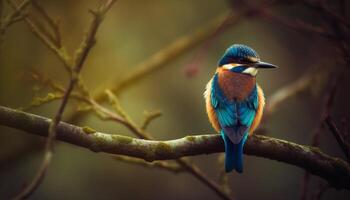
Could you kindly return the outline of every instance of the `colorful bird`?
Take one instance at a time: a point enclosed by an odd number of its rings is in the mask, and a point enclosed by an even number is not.
[[[235,169],[238,173],[243,173],[243,147],[249,134],[252,134],[259,124],[262,116],[265,102],[263,91],[256,82],[256,76],[259,68],[276,68],[276,66],[265,62],[261,62],[257,53],[251,48],[245,45],[238,44],[234,44],[227,49],[219,61],[218,66],[214,75],[207,85],[204,94],[206,102],[206,108],[209,119],[214,129],[220,133],[225,145],[225,171],[229,172]]]

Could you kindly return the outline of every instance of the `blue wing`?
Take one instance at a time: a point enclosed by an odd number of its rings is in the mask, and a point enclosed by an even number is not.
[[[211,103],[216,112],[219,123],[225,133],[230,139],[233,143],[238,144],[247,132],[253,121],[255,117],[256,111],[258,107],[258,99],[257,88],[255,87],[249,96],[244,100],[239,102],[237,101],[229,101],[223,94],[221,90],[218,85],[218,76],[216,73],[212,82],[211,99]]]
[[[235,168],[239,172],[243,172],[243,160],[242,162],[243,147],[248,135],[248,131],[255,117],[256,111],[258,107],[258,99],[257,88],[255,87],[249,96],[245,100],[241,101],[229,101],[223,94],[221,90],[218,85],[218,76],[216,73],[212,82],[211,99],[211,103],[216,113],[219,122],[222,129],[221,134],[225,144],[225,150],[226,154],[225,167],[227,172],[231,171]]]

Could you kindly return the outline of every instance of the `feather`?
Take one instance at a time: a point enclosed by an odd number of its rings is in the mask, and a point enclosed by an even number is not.
[[[224,142],[225,148],[225,171],[227,172],[231,172],[234,168],[237,172],[242,173],[243,171],[243,152],[244,144],[247,140],[248,134],[247,132],[245,133],[243,138],[239,143],[235,144],[233,143],[224,131],[221,131],[221,136]]]
[[[234,168],[237,172],[242,173],[243,171],[243,151],[244,145],[247,139],[248,135],[247,131],[244,135],[243,139],[238,144],[234,144],[233,149],[233,162]]]
[[[225,96],[220,87],[218,79],[218,73],[216,73],[213,78],[211,82],[211,93],[206,95],[210,96],[210,102],[215,111],[217,118],[218,124],[219,122],[221,128],[221,132],[220,132],[225,144],[225,169],[227,172],[236,169],[237,172],[243,172],[243,148],[248,136],[248,133],[253,122],[259,105],[257,87],[256,85],[248,94],[244,99],[238,100],[235,98],[229,99]]]
[[[220,124],[219,124],[215,110],[211,102],[212,102],[211,100],[212,80],[214,79],[211,79],[208,83],[206,87],[206,89],[204,93],[204,96],[206,104],[206,109],[209,120],[214,129],[218,132],[220,132],[221,128]]]
[[[231,141],[232,142],[235,144],[241,143],[240,142],[244,136],[248,129],[248,127],[242,125],[240,126],[233,126],[229,127],[227,126],[223,128],[224,133],[226,134]]]
[[[221,131],[221,136],[224,142],[225,148],[225,171],[227,172],[231,172],[234,168],[234,145],[227,136],[224,132],[225,131]]]
[[[261,119],[263,115],[264,106],[265,104],[265,100],[264,96],[263,91],[259,85],[257,85],[258,101],[256,101],[256,105],[255,105],[257,112],[256,110],[256,114],[251,126],[250,127],[249,134],[253,134],[254,131],[260,123]]]

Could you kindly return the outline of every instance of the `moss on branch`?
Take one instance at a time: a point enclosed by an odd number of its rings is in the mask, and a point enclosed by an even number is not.
[[[58,125],[57,134],[57,139],[67,142],[71,144],[87,148],[95,152],[102,152],[129,156],[143,159],[147,161],[177,159],[186,156],[193,156],[203,154],[208,154],[221,152],[224,150],[222,140],[218,134],[196,135],[168,141],[155,141],[132,138],[126,136],[103,133],[97,131],[87,134],[84,128],[62,122]],[[341,159],[329,156],[317,148],[309,147],[286,141],[269,137],[256,135],[249,138],[245,146],[245,154],[266,158],[297,166],[306,170],[312,174],[320,177],[326,180],[329,184],[338,189],[350,189],[350,165]],[[47,118],[0,106],[0,125],[3,125],[45,137],[51,120]]]

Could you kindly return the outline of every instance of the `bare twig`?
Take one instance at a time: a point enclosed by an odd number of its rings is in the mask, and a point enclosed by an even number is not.
[[[141,126],[141,127],[142,130],[146,130],[149,124],[155,119],[161,116],[162,114],[162,112],[161,111],[157,111],[151,112],[145,111],[144,114],[144,120]]]
[[[0,5],[0,22],[0,42],[1,44],[6,30],[9,26],[18,21],[22,19],[22,18],[20,15],[20,14],[27,6],[32,0],[23,0],[16,10],[9,14],[3,19],[2,16],[3,7],[3,3],[1,0]]]
[[[350,146],[347,144],[335,123],[330,116],[327,116],[325,120],[326,123],[329,129],[332,133],[338,143],[345,155],[348,161],[350,162]]]
[[[116,160],[132,164],[136,165],[140,165],[147,168],[156,168],[165,170],[176,173],[182,172],[186,172],[185,171],[183,168],[178,165],[169,163],[169,162],[162,161],[146,162],[146,161],[142,159],[119,155],[113,155],[112,158]]]
[[[19,8],[19,7],[15,1],[11,0],[7,0],[8,3],[22,16],[29,27],[30,29],[39,40],[41,40],[43,44],[53,52],[57,56],[64,66],[68,73],[71,73],[73,66],[71,59],[71,58],[66,51],[64,47],[60,47],[58,46],[50,40],[50,36],[45,34],[45,32],[42,32],[40,28],[39,28],[37,24],[27,16]]]
[[[44,158],[36,174],[33,179],[28,186],[24,188],[21,192],[14,197],[15,200],[25,199],[27,198],[35,191],[42,181],[46,173],[48,167],[51,161],[53,152],[51,151],[46,151],[44,157]]]
[[[330,89],[329,90],[326,94],[324,98],[324,104],[322,108],[319,123],[318,125],[313,132],[312,137],[311,145],[315,147],[319,147],[321,133],[323,128],[323,124],[325,120],[329,114],[334,104],[334,101],[336,94],[338,84],[341,79],[340,77],[338,78],[334,78],[334,79],[331,83]],[[309,172],[305,171],[304,174],[302,181],[301,197],[300,198],[301,200],[305,200],[307,199],[308,191],[308,186],[310,178],[310,176]]]
[[[327,67],[317,67],[315,68],[311,67],[310,69],[303,73],[304,75],[288,84],[280,88],[270,95],[267,100],[263,118],[264,122],[277,110],[278,110],[281,105],[291,98],[312,90],[319,87],[324,88],[328,80],[327,76],[329,72]]]
[[[270,115],[275,112],[281,104],[291,97],[295,96],[308,89],[312,86],[312,81],[314,78],[311,74],[307,74],[298,79],[283,87],[282,87],[276,91],[268,98],[267,103],[265,110],[265,116]]]
[[[38,3],[37,4],[37,0],[32,0],[32,5],[43,17],[49,26],[53,31],[54,36],[52,38],[52,42],[54,42],[57,47],[61,48],[62,44],[61,43],[61,36],[59,28],[58,23],[57,21],[53,20],[43,7]],[[49,35],[49,34],[50,33],[46,34]]]
[[[22,12],[27,6],[28,5],[30,4],[32,0],[23,0],[19,6],[18,5],[18,9],[9,14],[2,22],[2,28],[4,29],[8,28],[8,26],[12,24],[20,14],[20,12]]]
[[[108,134],[95,131],[84,131],[83,128],[62,122],[60,122],[57,128],[57,139],[79,146],[87,148],[95,152],[103,152],[130,156],[143,159],[147,161],[175,159],[185,156],[192,156],[196,155],[223,152],[224,148],[220,135],[216,134],[189,136],[180,139],[167,141],[154,141],[139,139],[118,135]],[[333,187],[340,189],[350,189],[350,167],[348,163],[341,159],[332,157],[320,151],[318,148],[305,146],[286,141],[264,136],[253,135],[248,139],[244,149],[246,154],[251,155],[268,158],[300,167],[315,175],[324,179]],[[26,131],[30,133],[42,136],[47,136],[50,123],[50,119],[0,106],[0,124],[6,126]]]
[[[54,149],[54,145],[53,144],[56,137],[57,131],[57,127],[62,117],[65,108],[68,102],[69,97],[78,79],[78,75],[83,66],[85,60],[87,56],[95,42],[95,36],[98,28],[105,14],[111,6],[115,1],[107,1],[105,5],[104,3],[98,10],[93,13],[94,17],[86,36],[82,42],[81,46],[77,51],[76,62],[75,60],[74,70],[70,81],[68,87],[65,92],[60,106],[53,120],[50,124],[48,132],[48,136],[47,141],[45,147],[45,156],[43,161],[37,173],[34,178],[28,186],[20,193],[14,199],[24,199],[30,196],[36,189],[40,185],[47,170],[47,168],[51,161]]]
[[[119,101],[118,97],[114,95],[114,93],[110,90],[106,89],[108,90],[105,90],[106,93],[108,97],[109,101],[113,107],[113,108],[117,113],[118,114],[123,118],[127,120],[130,120],[129,116],[127,114],[121,106]],[[92,99],[91,101],[93,101]],[[97,105],[97,102],[96,103]]]

